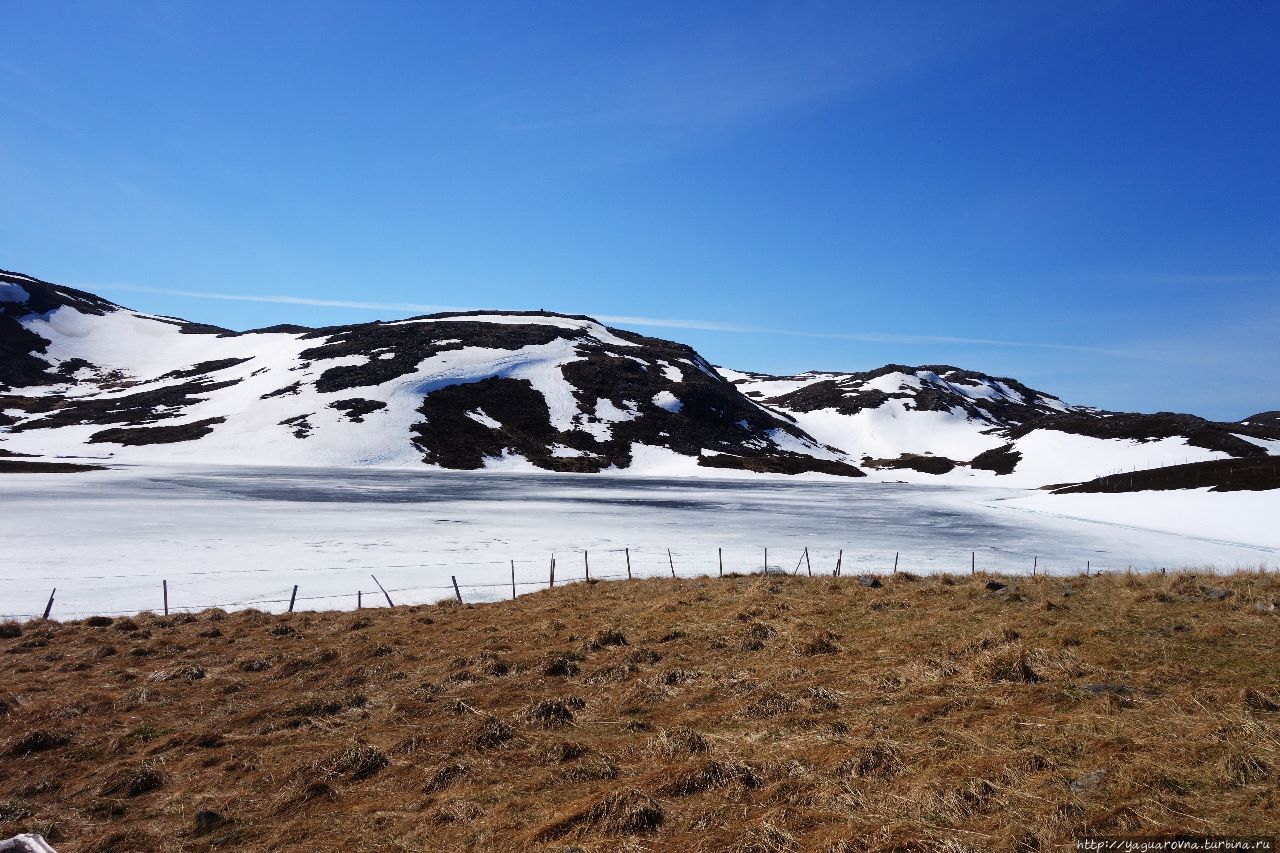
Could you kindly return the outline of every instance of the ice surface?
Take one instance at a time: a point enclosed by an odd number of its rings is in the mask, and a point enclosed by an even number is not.
[[[624,574],[622,548],[630,547],[635,574],[666,574],[666,548],[671,548],[679,574],[716,573],[717,548],[724,548],[726,570],[759,570],[766,545],[772,567],[792,570],[806,546],[817,571],[829,571],[841,549],[846,572],[886,570],[900,551],[902,567],[913,571],[966,570],[973,550],[981,568],[1026,572],[1037,555],[1042,569],[1076,573],[1090,560],[1094,568],[1213,566],[1223,569],[1280,565],[1280,536],[1266,520],[1280,517],[1280,492],[1222,494],[1200,492],[1057,496],[1003,488],[897,484],[873,481],[800,481],[779,476],[732,480],[459,472],[247,467],[138,467],[76,475],[0,475],[0,545],[6,558],[0,570],[0,617],[39,615],[53,587],[57,587],[53,618],[161,608],[161,579],[168,579],[171,608],[194,609],[214,605],[282,610],[295,583],[301,608],[353,608],[357,589],[370,604],[375,574],[398,603],[426,602],[452,594],[450,575],[456,575],[468,602],[510,596],[510,560],[515,560],[520,592],[544,586],[551,553],[561,554],[558,582],[577,578],[564,557],[590,550],[593,577]],[[696,460],[658,448],[634,447],[636,472],[697,474]],[[518,456],[493,465],[520,464]]]

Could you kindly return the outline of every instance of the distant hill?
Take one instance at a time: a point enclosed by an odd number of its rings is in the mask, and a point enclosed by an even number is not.
[[[947,365],[912,366],[889,365],[871,371],[850,373],[813,372],[787,377],[720,369],[746,395],[787,417],[821,443],[837,448],[862,467],[925,480],[993,481],[1030,486],[1084,481],[1116,472],[1230,458],[1257,458],[1280,452],[1280,424],[1259,415],[1240,423],[1213,422],[1193,415],[1120,413],[1071,404],[1010,378],[992,376]]]

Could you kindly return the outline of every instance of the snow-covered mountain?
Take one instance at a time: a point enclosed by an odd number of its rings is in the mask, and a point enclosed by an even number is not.
[[[116,460],[305,465],[424,465],[454,469],[517,469],[719,475],[732,471],[862,476],[865,469],[891,479],[988,481],[1030,486],[1083,481],[1122,470],[1280,452],[1280,424],[1271,412],[1234,424],[1213,423],[1193,416],[1117,414],[1072,405],[1015,381],[944,366],[889,366],[863,373],[811,373],[782,378],[713,367],[688,346],[604,326],[589,317],[518,311],[453,313],[316,329],[287,325],[242,332],[131,311],[95,295],[15,273],[0,273],[0,455],[102,457]]]
[[[855,373],[811,372],[787,378],[720,369],[747,396],[789,418],[817,441],[843,451],[849,460],[867,469],[891,470],[906,479],[989,481],[1034,487],[1083,481],[1113,473],[1224,459],[1280,455],[1280,423],[1267,412],[1236,423],[1211,422],[1193,415],[1120,413],[1073,405],[1012,379],[995,377],[944,365],[920,366],[889,365],[872,371]]]
[[[821,446],[792,423],[745,397],[688,346],[608,328],[589,318],[540,312],[458,313],[317,329],[281,325],[242,333],[132,311],[85,292],[9,272],[0,274],[0,453],[105,457],[125,461],[184,461],[310,465],[428,465],[456,469],[539,469],[576,472],[612,470],[681,473],[707,469],[862,476],[838,451]]]

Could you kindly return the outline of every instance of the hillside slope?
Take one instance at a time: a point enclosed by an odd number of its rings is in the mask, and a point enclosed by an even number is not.
[[[1003,578],[887,576],[871,587],[854,578],[738,577],[575,584],[497,604],[281,615],[245,612],[0,626],[0,838],[26,829],[45,833],[62,853],[119,850],[260,850],[801,851],[1074,850],[1073,839],[1086,834],[1261,834],[1280,823],[1280,584],[1274,574]]]

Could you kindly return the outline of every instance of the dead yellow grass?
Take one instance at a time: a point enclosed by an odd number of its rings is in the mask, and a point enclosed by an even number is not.
[[[1007,587],[989,590],[990,577],[888,578],[876,589],[845,578],[744,577],[576,584],[498,604],[272,616],[254,612],[22,625],[0,631],[0,833],[43,831],[62,851],[345,850],[1023,851],[1065,849],[1081,833],[1257,833],[1280,825],[1280,578],[1268,575],[1000,579]]]

